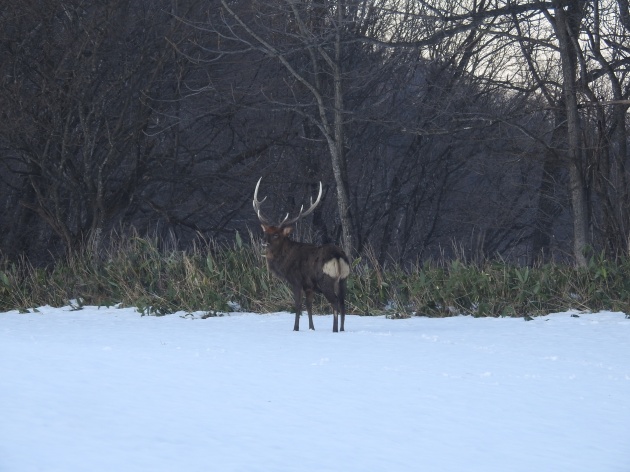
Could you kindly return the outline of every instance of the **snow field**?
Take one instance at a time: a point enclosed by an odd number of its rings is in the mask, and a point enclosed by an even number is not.
[[[142,317],[132,309],[86,307],[82,310],[42,307],[38,313],[20,314],[11,311],[0,315],[0,472],[147,471],[483,471],[626,472],[630,470],[630,406],[630,322],[622,313],[555,314],[525,322],[521,319],[425,318],[388,320],[383,317],[346,317],[346,333],[332,334],[332,316],[315,316],[316,331],[292,332],[293,314],[234,314],[220,318]]]

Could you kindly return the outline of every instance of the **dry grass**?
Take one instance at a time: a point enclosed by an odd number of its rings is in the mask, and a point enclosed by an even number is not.
[[[238,236],[232,245],[221,245],[211,241],[202,242],[186,252],[162,246],[157,239],[133,235],[116,237],[108,248],[97,251],[91,249],[75,254],[47,268],[34,267],[26,259],[0,260],[0,310],[20,309],[25,310],[42,305],[63,306],[72,303],[79,309],[81,305],[134,306],[143,314],[159,315],[180,311],[204,311],[210,314],[230,311],[234,308],[256,312],[292,310],[292,295],[287,286],[270,275],[261,256],[262,249],[254,237],[245,243]],[[367,251],[362,257],[355,260],[348,284],[348,312],[362,314],[386,314],[394,318],[413,316],[450,316],[454,314],[469,314],[475,316],[529,316],[570,309],[587,310],[609,309],[630,312],[630,259],[610,261],[602,256],[592,258],[586,269],[555,265],[543,265],[536,267],[516,267],[497,261],[487,261],[482,264],[466,264],[458,260],[419,265],[407,271],[397,267],[383,270]],[[330,307],[319,297],[316,312],[330,312]]]

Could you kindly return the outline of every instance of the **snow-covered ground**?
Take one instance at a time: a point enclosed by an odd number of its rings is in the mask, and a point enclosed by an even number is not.
[[[389,320],[382,317],[346,317],[346,333],[332,334],[332,316],[315,317],[316,331],[292,332],[293,314],[283,313],[267,315],[237,314],[219,318],[143,317],[133,310],[86,307],[82,310],[42,307],[38,313],[20,314],[13,312],[0,314],[0,472],[114,472],[344,471],[630,472],[630,322],[622,313],[555,314],[526,321],[522,319],[424,318]]]

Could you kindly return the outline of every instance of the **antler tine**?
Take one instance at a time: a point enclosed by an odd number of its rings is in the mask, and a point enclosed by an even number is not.
[[[302,213],[302,217],[306,216],[313,212],[320,202],[323,194],[323,187],[321,181],[319,183],[319,192],[315,202],[313,204],[312,196],[311,199],[311,205],[309,209],[303,214]]]
[[[287,221],[288,215],[285,218],[281,224],[282,225],[288,225],[292,224],[296,222],[303,217],[307,216],[313,212],[320,202],[323,194],[323,189],[321,181],[319,183],[319,192],[316,200],[314,204],[311,196],[311,204],[309,208],[304,213],[302,204],[300,211],[296,217]]]
[[[262,180],[262,175],[256,185],[252,204],[260,222],[264,224],[270,224],[268,220],[263,216],[261,212],[260,205],[265,201],[267,197],[264,197],[263,200],[259,201],[257,196],[260,184]]]
[[[279,226],[282,226],[289,218],[290,213],[287,213],[284,218],[280,223]],[[302,206],[300,210],[300,214],[302,212],[303,206]]]

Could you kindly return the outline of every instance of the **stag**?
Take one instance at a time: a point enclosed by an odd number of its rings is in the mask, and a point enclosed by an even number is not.
[[[293,241],[290,237],[295,223],[313,212],[322,199],[322,184],[319,185],[319,193],[314,203],[311,197],[311,206],[305,212],[303,205],[295,218],[289,218],[289,214],[277,225],[273,225],[262,215],[260,207],[266,197],[262,201],[258,200],[258,192],[262,176],[256,185],[253,200],[253,205],[264,232],[264,253],[268,266],[274,274],[288,283],[293,291],[295,310],[294,331],[299,331],[299,320],[302,310],[302,299],[305,295],[310,330],[314,330],[312,314],[312,304],[315,293],[321,293],[333,307],[333,332],[344,331],[346,282],[349,272],[349,260],[343,250],[334,245],[317,245]],[[338,324],[338,314],[342,315],[339,328]]]

